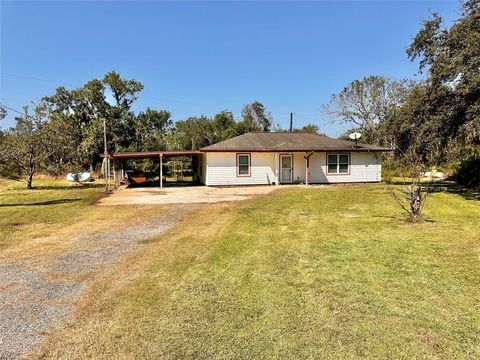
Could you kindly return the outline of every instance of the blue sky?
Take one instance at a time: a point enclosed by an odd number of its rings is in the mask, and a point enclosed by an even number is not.
[[[146,86],[134,108],[137,112],[147,107],[170,110],[175,120],[202,114],[210,116],[223,109],[229,109],[238,118],[244,104],[257,100],[263,102],[277,123],[286,128],[290,112],[295,112],[295,127],[311,122],[319,125],[322,131],[330,135],[339,135],[342,129],[339,125],[330,123],[321,111],[322,105],[328,102],[331,94],[338,92],[351,81],[373,74],[402,78],[414,78],[418,66],[407,59],[405,50],[431,10],[439,12],[449,24],[458,17],[458,1],[293,2],[124,2],[72,2],[68,1],[40,2],[1,1],[1,71],[0,102],[16,109],[53,92],[57,86],[76,87],[93,78],[101,78],[107,71],[116,70],[124,77],[138,79]],[[0,125],[4,127],[12,125],[13,116],[9,115]]]

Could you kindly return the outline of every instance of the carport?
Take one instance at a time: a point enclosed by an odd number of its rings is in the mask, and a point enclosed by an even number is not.
[[[164,185],[163,172],[164,158],[186,156],[192,158],[192,164],[196,164],[196,166],[192,166],[192,180],[198,180],[198,164],[201,164],[201,156],[202,152],[197,150],[190,151],[158,151],[136,152],[126,152],[112,153],[107,155],[106,170],[105,178],[106,178],[108,184],[112,183],[117,186],[126,179],[127,171],[125,164],[126,160],[141,159],[159,159],[159,185],[162,189]]]

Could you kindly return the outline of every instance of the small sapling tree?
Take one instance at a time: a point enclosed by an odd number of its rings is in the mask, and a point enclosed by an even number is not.
[[[409,222],[418,222],[421,218],[422,212],[427,199],[432,193],[433,189],[431,181],[423,179],[423,173],[419,164],[415,162],[411,162],[401,171],[402,175],[402,184],[399,186],[390,186],[386,189],[396,202],[407,214]]]
[[[48,134],[45,130],[46,114],[44,107],[40,106],[36,106],[34,110],[34,114],[30,115],[28,111],[28,107],[25,107],[25,114],[16,118],[16,122],[15,126],[9,129],[6,133],[2,147],[2,154],[6,161],[16,164],[27,176],[27,188],[31,190],[33,177],[36,172],[44,163],[48,154]]]

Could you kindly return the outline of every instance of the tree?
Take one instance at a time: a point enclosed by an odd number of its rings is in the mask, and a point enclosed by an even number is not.
[[[391,139],[386,139],[379,133],[378,128],[387,118],[387,114],[393,108],[400,106],[404,101],[412,85],[412,81],[402,80],[395,80],[388,78],[374,75],[365,77],[361,80],[355,80],[350,83],[338,94],[333,94],[329,104],[324,106],[324,112],[334,121],[347,125],[352,128],[361,132],[365,141],[373,144],[383,145]]]
[[[312,134],[321,135],[318,125],[309,123],[311,124],[308,124],[299,129],[294,127],[293,132],[301,133],[305,133]]]
[[[480,65],[480,1],[476,0],[462,2],[461,11],[462,17],[449,28],[443,27],[443,20],[439,15],[434,13],[431,19],[425,21],[422,28],[415,37],[407,52],[411,60],[420,59],[420,73],[428,68],[428,77],[423,89],[422,101],[412,100],[408,106],[415,101],[417,106],[415,112],[423,114],[418,121],[424,129],[428,129],[424,134],[429,134],[431,139],[434,135],[438,149],[438,162],[455,160],[459,155],[464,147],[480,142]],[[418,98],[418,93],[414,95]]]
[[[123,79],[116,71],[111,71],[105,75],[102,81],[105,88],[105,92],[111,94],[114,100],[114,104],[109,104],[105,118],[108,126],[107,129],[110,135],[109,139],[111,151],[115,151],[128,150],[135,140],[136,117],[130,110],[133,103],[138,97],[138,93],[143,90],[143,84],[133,79]],[[108,103],[106,95],[104,93],[104,100]]]
[[[5,148],[4,150],[5,144],[4,146],[6,139],[6,134],[4,131],[0,130],[0,177],[3,176],[9,176],[13,175],[14,171],[9,166],[9,164],[5,156]]]
[[[419,161],[414,157],[406,157],[401,165],[399,170],[402,174],[403,184],[399,187],[388,187],[387,190],[395,201],[406,213],[410,222],[418,222],[421,218],[422,212],[428,197],[432,194],[433,190],[431,182],[426,182],[422,181],[422,177],[423,171]]]
[[[102,139],[103,129],[103,118],[108,118],[109,115],[108,110],[110,106],[106,100],[105,95],[105,86],[101,80],[94,79],[89,81],[84,85],[78,88],[72,90],[68,90],[63,87],[57,88],[54,95],[44,97],[43,101],[46,105],[48,109],[50,119],[58,126],[52,134],[51,140],[68,147],[77,148],[77,158],[81,166],[90,165],[91,171],[98,160],[98,154],[103,151],[103,143]],[[65,143],[71,141],[68,145]]]
[[[207,116],[202,116],[198,117],[189,117],[188,119],[176,122],[173,133],[171,137],[171,147],[175,150],[195,150],[209,145],[215,142],[215,130],[213,122]]]
[[[263,104],[258,101],[253,102],[253,103],[245,105],[242,110],[242,120],[237,127],[239,134],[250,132],[270,132],[273,122],[271,115],[268,113]]]
[[[135,129],[136,117],[130,110],[133,103],[138,97],[138,93],[143,90],[143,84],[133,79],[123,79],[116,71],[111,71],[105,75],[102,81],[106,92],[112,95],[114,103],[109,105],[106,117],[108,121],[108,130],[110,135],[112,151],[127,150],[135,139]],[[106,95],[104,100],[107,101]]]
[[[7,110],[2,106],[0,106],[0,120],[2,120],[6,117],[7,113]]]
[[[173,149],[184,149],[188,150],[197,149],[228,139],[243,133],[238,126],[243,122],[237,123],[230,111],[224,110],[215,115],[213,119],[205,116],[195,117],[191,117],[185,120],[177,121],[170,137],[170,147]]]
[[[138,93],[142,91],[144,87],[139,81],[132,79],[123,79],[116,71],[111,71],[104,76],[103,80],[103,84],[109,89],[115,100],[115,107],[128,111],[133,103],[138,97]]]
[[[166,135],[171,129],[172,125],[171,114],[167,111],[160,110],[159,111],[148,108],[145,112],[141,112],[137,115],[135,123],[133,126],[135,133],[135,151],[165,150],[167,146],[166,139]]]
[[[6,161],[3,157],[2,155],[3,151],[2,146],[4,144],[6,135],[4,131],[0,130],[0,176],[2,176],[6,170],[5,168],[6,166]],[[7,109],[0,105],[0,120],[4,119],[7,114]]]
[[[408,220],[411,222],[419,222],[426,200],[432,192],[430,184],[423,183],[420,177],[416,176],[405,182],[403,187],[398,188],[389,187],[388,190],[390,194],[396,202],[408,215]]]
[[[47,172],[58,175],[68,169],[82,167],[85,159],[81,150],[82,138],[82,129],[75,124],[68,116],[51,114],[49,120],[45,125],[45,130],[48,134],[46,140],[49,149],[45,164]]]
[[[69,91],[63,87],[58,87],[54,95],[45,97],[44,101],[48,107],[50,118],[56,119],[57,124],[75,134],[75,138],[67,135],[64,131],[53,132],[58,136],[57,142],[61,143],[66,140],[72,141],[68,146],[77,148],[76,158],[84,165],[90,164],[91,170],[99,159],[98,154],[103,152],[103,123],[105,119],[107,126],[107,148],[109,152],[135,149],[138,133],[136,124],[138,119],[130,109],[144,85],[133,79],[124,79],[117,72],[113,71],[106,74],[102,80],[96,79],[91,80],[81,87]],[[110,93],[113,102],[111,103],[107,100]],[[138,127],[141,131],[142,124]],[[144,115],[140,118],[144,120]]]
[[[476,187],[480,191],[480,146],[478,145],[476,146],[471,146],[465,147],[462,151],[458,162],[456,165],[456,169],[455,178],[456,182],[467,187]]]
[[[13,162],[23,170],[27,176],[27,188],[31,190],[33,177],[35,173],[43,164],[47,157],[49,152],[48,141],[48,134],[46,130],[46,110],[44,106],[40,105],[34,108],[34,113],[30,116],[28,107],[24,108],[25,114],[15,118],[16,122],[15,126],[9,129],[6,134],[2,147],[2,156],[8,161]]]
[[[223,110],[215,115],[213,119],[213,126],[215,133],[215,142],[219,142],[233,137],[237,135],[237,124],[231,111]]]
[[[319,126],[315,124],[310,123],[300,128],[293,128],[292,131],[294,133],[303,133],[320,135],[324,135],[324,134],[320,132]],[[272,130],[275,132],[290,132],[290,130],[288,129],[282,129],[281,127],[277,127],[279,128]]]

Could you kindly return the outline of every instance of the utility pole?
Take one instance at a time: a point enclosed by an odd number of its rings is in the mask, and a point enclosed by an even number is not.
[[[103,120],[104,140],[104,173],[105,181],[106,191],[109,191],[109,164],[108,157],[107,144],[106,125],[106,119],[104,116]]]
[[[290,123],[289,132],[293,132],[293,117],[294,113],[292,111],[290,114]]]

